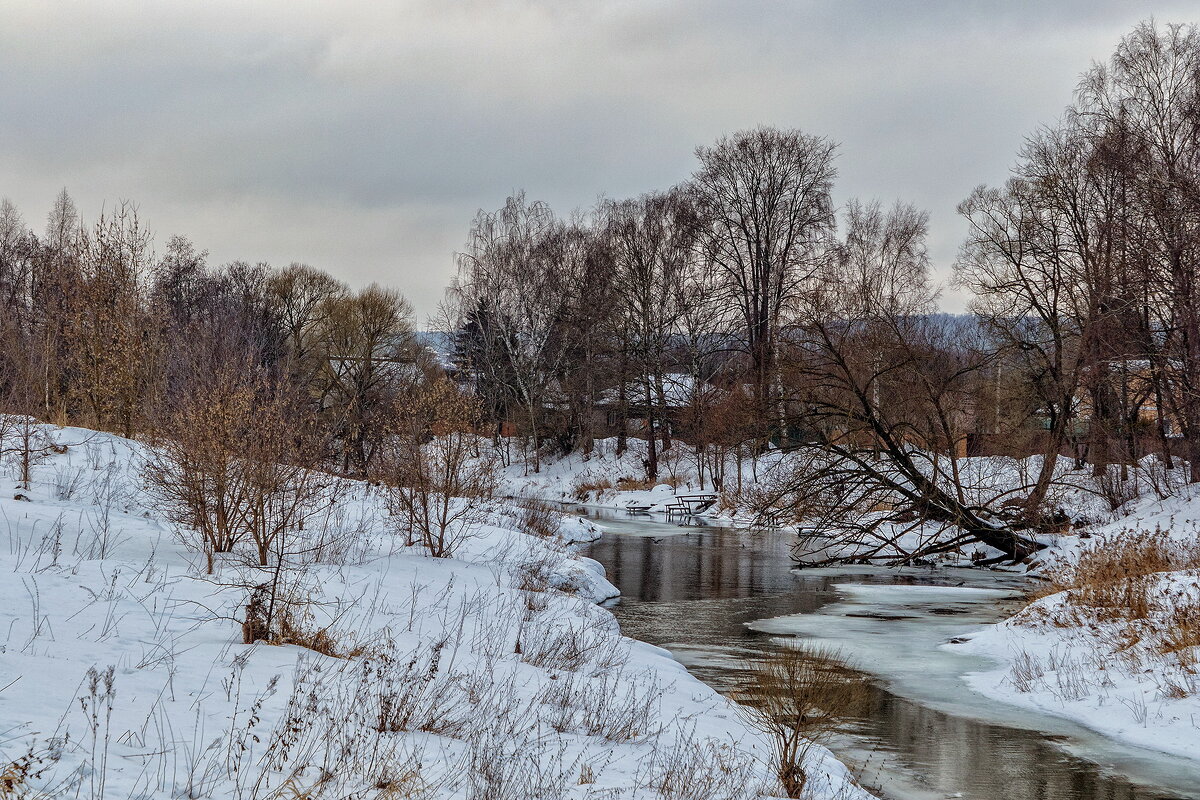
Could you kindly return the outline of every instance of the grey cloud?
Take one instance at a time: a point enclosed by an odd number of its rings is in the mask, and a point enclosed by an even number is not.
[[[602,195],[621,196],[672,185],[691,172],[693,147],[730,131],[763,123],[804,128],[842,141],[838,196],[904,197],[932,210],[934,257],[945,274],[963,231],[953,207],[975,183],[1002,181],[1023,135],[1061,112],[1080,73],[1141,18],[1188,21],[1186,4],[1114,2],[715,2],[477,2],[184,4],[0,2],[8,23],[0,31],[0,194],[12,197],[31,221],[43,217],[56,190],[66,184],[89,215],[105,200],[133,197],[160,236],[184,232],[220,260],[309,261],[357,284],[382,281],[406,290],[421,312],[433,311],[476,208],[497,206],[519,187],[567,212]]]

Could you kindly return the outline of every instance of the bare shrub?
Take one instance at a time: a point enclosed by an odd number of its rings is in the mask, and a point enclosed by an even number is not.
[[[787,646],[751,664],[749,685],[737,697],[750,724],[770,737],[773,746],[777,775],[789,798],[802,798],[807,781],[804,761],[813,743],[835,731],[847,717],[863,707],[870,697],[865,680],[842,662],[837,651],[824,648]]]
[[[161,503],[168,519],[200,537],[184,541],[204,554],[208,573],[213,573],[214,554],[231,552],[237,543],[248,539],[254,544],[259,566],[267,566],[272,551],[279,548],[284,531],[302,527],[306,518],[318,509],[317,500],[331,480],[314,469],[322,454],[322,446],[309,417],[302,412],[284,388],[250,372],[224,363],[176,400],[161,429],[163,437],[151,452],[143,468],[143,476],[153,496]]]
[[[74,467],[67,465],[61,465],[55,468],[54,480],[55,494],[60,501],[68,501],[73,499],[84,484],[85,475],[83,467]]]
[[[562,525],[562,513],[546,503],[531,499],[522,499],[517,519],[517,529],[524,533],[543,539],[557,539],[561,531]]]
[[[7,414],[0,412],[0,462],[11,459],[15,465],[18,482],[22,489],[28,490],[31,484],[33,467],[40,463],[52,453],[62,451],[52,441],[45,426],[39,423],[34,417],[24,414]],[[0,401],[0,409],[5,404]]]
[[[1107,503],[1111,511],[1116,511],[1122,506],[1138,497],[1140,493],[1135,477],[1136,473],[1131,475],[1121,468],[1110,466],[1103,470],[1096,478],[1096,484],[1099,493]]]
[[[376,712],[375,729],[381,732],[421,731],[448,736],[461,735],[468,729],[471,709],[464,691],[452,682],[441,670],[443,644],[434,644],[405,656],[392,649],[385,650],[365,662],[361,672],[360,695]]]
[[[407,534],[409,545],[422,544],[432,557],[452,557],[458,545],[475,534],[475,528],[485,516],[484,501],[493,495],[495,479],[491,461],[480,452],[474,431],[479,413],[477,403],[446,378],[418,391],[401,416],[388,452],[381,459],[377,475],[385,487],[385,499],[389,512],[398,519]]]
[[[367,652],[367,648],[336,629],[333,622],[323,625],[316,624],[312,608],[314,601],[309,597],[311,590],[302,579],[302,574],[277,583],[266,583],[252,588],[245,610],[245,618],[242,623],[243,643],[250,644],[260,641],[275,645],[295,645],[335,658],[350,658],[362,656]]]
[[[545,592],[552,588],[555,569],[562,559],[562,554],[553,550],[535,549],[531,547],[530,552],[522,556],[513,569],[515,585],[520,589],[527,592]]]
[[[323,437],[318,433],[311,415],[304,413],[278,386],[267,386],[262,390],[254,425],[248,427],[240,462],[247,501],[242,524],[254,548],[258,566],[267,567],[273,555],[280,563],[289,553],[288,535],[305,527],[311,517],[326,511],[337,499],[336,490],[343,485],[318,467],[325,450]]]
[[[180,398],[162,430],[165,437],[150,454],[143,473],[150,492],[159,502],[169,520],[199,535],[199,542],[187,541],[205,554],[207,571],[212,574],[214,553],[230,552],[244,531],[242,524],[248,500],[245,476],[239,467],[240,445],[254,416],[256,403],[252,386],[226,368],[218,371],[210,385],[200,387]]]

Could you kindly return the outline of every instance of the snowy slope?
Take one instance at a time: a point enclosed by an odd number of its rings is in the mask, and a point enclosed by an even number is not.
[[[9,464],[0,475],[0,651],[0,774],[28,796],[152,798],[385,797],[470,798],[756,798],[777,790],[770,775],[768,743],[744,723],[733,704],[693,678],[663,651],[622,637],[611,614],[595,603],[615,593],[596,563],[573,554],[568,542],[597,536],[587,521],[565,521],[561,535],[550,540],[519,532],[514,510],[499,505],[452,559],[430,559],[391,534],[378,498],[363,483],[350,486],[311,530],[315,555],[297,587],[309,629],[326,631],[331,656],[293,645],[242,644],[240,624],[248,588],[262,576],[236,556],[224,559],[214,577],[199,574],[190,551],[140,488],[143,445],[82,429],[49,429],[58,447],[36,467],[30,488],[18,487]],[[813,798],[866,798],[832,757],[813,756]]]

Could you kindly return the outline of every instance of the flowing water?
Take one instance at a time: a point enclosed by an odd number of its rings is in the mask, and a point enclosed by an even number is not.
[[[1200,775],[1196,763],[1118,745],[1071,723],[997,703],[966,689],[961,674],[986,668],[988,663],[950,653],[936,647],[955,635],[999,619],[1016,608],[1023,578],[986,571],[866,568],[794,570],[789,559],[790,535],[784,532],[750,532],[708,525],[680,526],[655,518],[587,509],[606,534],[586,553],[602,563],[623,596],[611,607],[626,635],[666,648],[696,676],[722,692],[735,691],[745,676],[745,660],[777,646],[780,636],[798,636],[834,646],[871,678],[873,696],[867,712],[852,721],[849,732],[827,743],[873,790],[890,799],[964,798],[970,800],[1190,800],[1200,797]],[[896,590],[896,584],[957,588]],[[848,591],[834,586],[855,583]]]

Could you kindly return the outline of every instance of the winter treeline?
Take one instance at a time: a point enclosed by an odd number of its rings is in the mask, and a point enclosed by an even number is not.
[[[458,360],[499,432],[516,433],[542,446],[588,451],[596,436],[636,433],[648,441],[647,478],[657,477],[656,455],[680,435],[695,449],[702,480],[705,449],[791,447],[801,454],[806,468],[788,479],[773,499],[812,509],[888,507],[986,535],[991,529],[1059,524],[1045,508],[1063,455],[1090,467],[1114,506],[1128,496],[1129,468],[1155,452],[1167,470],[1200,456],[1200,41],[1194,27],[1142,24],[1124,39],[1111,59],[1088,70],[1061,121],[1030,135],[1005,186],[978,188],[959,207],[970,228],[955,267],[955,281],[974,295],[971,318],[938,316],[926,245],[927,214],[909,205],[851,201],[835,210],[836,145],[823,137],[770,128],[743,131],[696,150],[698,168],[682,185],[631,200],[604,202],[567,220],[521,195],[477,218],[445,311]],[[958,461],[967,454],[1043,455],[1023,485],[984,497],[965,477]],[[1028,547],[994,542],[1012,555]]]
[[[834,207],[837,145],[824,137],[766,127],[736,133],[697,150],[696,171],[679,186],[627,200],[608,200],[565,218],[521,193],[475,219],[438,319],[451,349],[448,374],[461,388],[449,392],[440,366],[413,334],[408,306],[398,293],[374,287],[355,293],[328,275],[300,264],[281,269],[238,262],[213,269],[189,241],[173,237],[158,256],[131,205],[84,225],[64,192],[40,234],[33,234],[10,203],[0,209],[0,397],[5,409],[132,434],[149,431],[177,438],[204,427],[249,446],[255,416],[294,421],[297,433],[260,445],[277,457],[360,476],[397,477],[394,437],[405,430],[416,444],[444,425],[493,436],[505,458],[516,448],[533,471],[552,452],[590,452],[601,436],[645,441],[645,479],[657,480],[663,450],[689,448],[701,482],[723,490],[728,458],[787,448],[798,467],[760,500],[765,507],[847,520],[849,510],[872,509],[867,531],[908,519],[949,525],[1017,557],[1031,547],[1013,531],[1059,523],[1047,507],[1063,465],[1090,466],[1115,507],[1128,494],[1129,471],[1153,453],[1164,470],[1193,463],[1200,454],[1200,40],[1196,28],[1145,23],[1124,38],[1111,59],[1088,70],[1062,120],[1029,136],[1004,187],[979,187],[959,207],[970,228],[955,267],[955,281],[974,295],[972,317],[940,315],[927,249],[928,215],[910,204],[855,200]],[[1018,487],[994,492],[973,481],[961,460],[968,455],[1041,456]],[[452,412],[437,411],[429,398],[448,398]]]
[[[34,233],[9,201],[0,208],[0,401],[6,411],[29,414],[48,421],[77,424],[130,435],[224,428],[234,446],[241,444],[231,428],[258,426],[275,415],[299,432],[311,427],[319,434],[326,459],[348,474],[365,475],[397,397],[424,370],[424,351],[413,338],[410,307],[399,293],[373,286],[355,293],[326,273],[298,263],[281,269],[238,262],[215,268],[206,263],[206,255],[185,238],[172,237],[161,254],[154,253],[151,239],[132,204],[122,204],[90,225],[81,219],[65,189],[49,214],[44,234]]]

